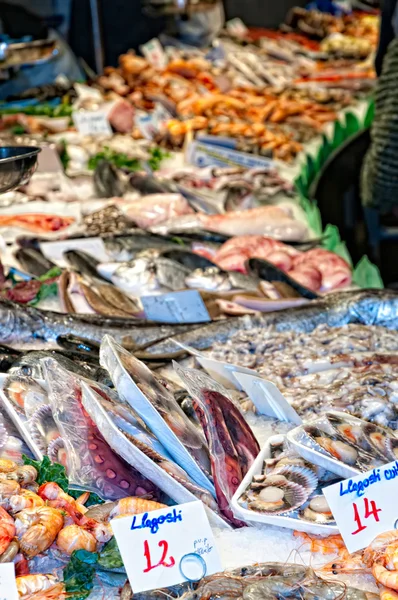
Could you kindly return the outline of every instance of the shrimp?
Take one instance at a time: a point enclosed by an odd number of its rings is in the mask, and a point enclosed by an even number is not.
[[[310,547],[311,552],[319,552],[323,554],[328,554],[345,549],[345,545],[343,540],[340,535],[333,535],[323,538],[312,536],[303,532],[295,531],[293,536],[303,538],[305,544],[310,544],[311,548]]]
[[[370,569],[363,563],[363,551],[351,554],[346,550],[339,552],[340,557],[326,564],[316,571],[321,574],[326,575],[334,575],[354,573],[363,573],[370,572]]]
[[[0,459],[0,474],[5,474],[10,473],[16,470],[18,467],[17,463],[9,459],[1,458]]]
[[[389,570],[380,563],[375,563],[372,568],[372,573],[377,582],[384,586],[393,590],[398,591],[398,572]]]
[[[398,542],[398,530],[392,530],[379,535],[375,538],[364,551],[363,556],[363,560],[366,565],[370,567],[384,552],[388,545],[394,542]]]
[[[119,500],[117,504],[113,509],[110,514],[110,519],[121,516],[139,514],[165,508],[166,505],[156,502],[137,497],[127,497]]]
[[[10,499],[13,496],[19,494],[21,489],[19,484],[17,481],[9,480],[0,480],[0,504],[8,508]]]
[[[64,589],[64,585],[54,576],[50,574],[37,574],[35,575],[25,575],[16,578],[16,583],[19,596],[23,599],[31,599],[36,598],[37,600],[45,598],[65,598]]]
[[[58,510],[49,506],[41,506],[43,507],[25,509],[16,515],[16,532],[20,542],[21,551],[29,558],[33,557],[49,548],[64,525],[64,521],[62,513]]]
[[[0,556],[6,551],[15,535],[16,529],[15,525],[14,520],[6,511],[3,507],[0,507]]]
[[[56,542],[58,548],[67,554],[72,554],[73,551],[83,549],[92,552],[96,552],[97,541],[92,533],[75,524],[64,527],[59,533]]]
[[[398,593],[392,590],[385,587],[381,587],[380,590],[380,600],[398,600]]]
[[[82,505],[76,502],[72,497],[67,494],[54,482],[42,484],[38,491],[38,495],[45,500],[47,500],[49,505],[65,511],[72,519],[74,523],[92,533],[98,542],[102,543],[108,541],[113,535],[112,531],[109,525],[101,523],[94,519],[85,516],[87,509]]]
[[[9,510],[14,513],[19,512],[27,508],[36,508],[44,505],[44,500],[39,496],[35,493],[27,489],[23,489],[20,494],[17,494],[10,497],[8,503]]]
[[[12,562],[18,553],[19,551],[19,544],[17,540],[13,539],[10,543],[8,547],[0,556],[0,563],[3,563]]]

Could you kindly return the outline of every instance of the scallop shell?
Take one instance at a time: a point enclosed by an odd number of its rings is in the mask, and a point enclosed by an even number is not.
[[[258,496],[259,493],[253,494],[251,499],[247,503],[247,509],[264,514],[275,515],[279,515],[296,509],[303,505],[308,498],[308,492],[301,486],[291,482],[279,486],[276,488],[284,491],[283,505],[278,507],[273,510],[268,507],[264,508],[265,504]]]
[[[388,457],[392,460],[397,460],[398,458],[398,438],[393,437],[391,436],[392,437],[387,437],[386,444],[386,452]]]
[[[331,435],[320,429],[314,426],[305,426],[304,430],[310,439],[317,451],[334,459],[349,465],[357,465],[358,459],[359,459],[360,449],[352,444],[341,440],[338,436]],[[368,456],[369,460],[372,456]]]
[[[387,459],[386,444],[387,440],[389,437],[387,431],[371,423],[365,423],[363,426],[364,435],[372,448],[373,452],[376,452],[378,456],[382,456]]]
[[[304,467],[296,465],[287,465],[276,470],[275,473],[285,476],[288,480],[301,486],[310,494],[317,488],[318,484],[318,479],[314,471],[308,467]]]
[[[357,445],[365,451],[369,452],[372,448],[364,434],[362,424],[355,424],[344,418],[339,415],[332,414],[328,414],[327,418],[330,424],[338,436],[351,444]]]

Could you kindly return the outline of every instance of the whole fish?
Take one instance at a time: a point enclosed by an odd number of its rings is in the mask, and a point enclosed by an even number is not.
[[[159,253],[167,250],[180,249],[179,245],[156,236],[145,233],[145,236],[141,233],[136,235],[116,237],[104,240],[106,251],[113,260],[122,262],[131,260],[144,250],[150,248],[159,252]]]
[[[226,272],[215,266],[203,269],[199,268],[194,270],[186,277],[185,282],[188,288],[212,291],[229,291],[235,289],[241,289],[249,291],[255,291],[259,284],[259,280],[255,275],[251,276],[236,272]]]
[[[124,346],[131,349],[143,347],[174,335],[190,330],[199,325],[168,325],[156,324],[136,319],[125,319],[109,318],[98,315],[65,315],[49,311],[44,311],[28,305],[24,306],[5,300],[0,300],[0,344],[14,345],[40,349],[44,347],[56,347],[57,336],[69,334],[99,343],[107,332]]]
[[[98,314],[105,315],[110,317],[129,318],[130,316],[122,310],[110,304],[98,293],[90,286],[82,282],[81,281],[80,286],[87,301],[93,310]]]
[[[149,294],[156,292],[175,291],[185,289],[185,280],[191,270],[176,262],[162,257],[152,258],[140,257],[128,263],[123,263],[118,266],[114,264],[104,263],[98,265],[98,270],[101,275],[109,277],[113,284],[124,292],[134,297]]]
[[[71,266],[71,267],[77,271],[82,275],[87,276],[96,280],[103,280],[97,270],[97,265],[100,263],[96,259],[89,254],[84,252],[80,250],[70,250],[65,252],[64,252],[63,256]]]
[[[145,358],[145,354],[162,358],[181,355],[181,350],[176,341],[200,350],[210,347],[214,341],[223,342],[227,340],[236,332],[242,329],[273,326],[279,331],[293,330],[291,331],[310,332],[322,323],[331,327],[335,327],[351,323],[359,323],[367,325],[381,325],[391,329],[398,329],[398,294],[390,290],[373,290],[368,290],[341,292],[330,294],[320,300],[313,300],[309,304],[285,311],[278,311],[260,315],[247,315],[233,319],[211,323],[202,327],[154,344],[146,349],[145,353],[139,353],[140,358]]]
[[[97,284],[96,288],[101,297],[105,300],[106,303],[122,311],[128,315],[126,316],[136,316],[140,311],[140,307],[134,301],[113,285],[103,284]]]
[[[48,272],[51,268],[55,266],[52,262],[45,257],[38,249],[30,248],[21,248],[16,251],[15,256],[23,269],[31,275],[35,277],[39,277],[43,275]]]

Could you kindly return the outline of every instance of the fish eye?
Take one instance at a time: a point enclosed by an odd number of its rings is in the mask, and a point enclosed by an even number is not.
[[[21,370],[22,370],[23,375],[30,376],[32,375],[32,368],[29,366],[25,366],[27,365],[23,366]]]
[[[332,564],[332,569],[334,570],[338,568],[338,564],[337,563],[333,563],[335,564]]]

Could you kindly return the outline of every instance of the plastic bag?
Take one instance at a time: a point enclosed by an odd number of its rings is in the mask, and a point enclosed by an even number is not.
[[[55,420],[64,441],[67,455],[67,470],[70,483],[73,487],[95,493],[105,500],[116,500],[126,496],[136,496],[149,495],[157,498],[158,492],[156,486],[114,453],[84,409],[81,400],[81,382],[67,371],[60,367],[54,359],[48,358],[43,361],[49,392],[49,398]]]

